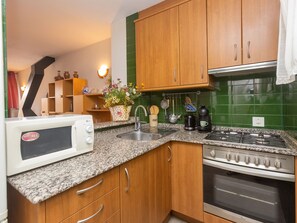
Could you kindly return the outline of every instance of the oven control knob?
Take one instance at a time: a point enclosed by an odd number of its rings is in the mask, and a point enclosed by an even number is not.
[[[245,156],[245,163],[248,164],[250,163],[250,157],[249,156]]]
[[[229,151],[226,155],[227,162],[228,161],[232,160],[231,159],[231,153]]]
[[[270,165],[270,160],[267,158],[266,157],[264,161],[264,165],[267,169]]]
[[[257,157],[255,157],[254,159],[254,163],[257,167],[260,163],[260,159]]]
[[[91,137],[87,137],[86,140],[87,145],[88,144],[92,144],[93,142],[92,138]]]
[[[237,154],[235,156],[235,161],[238,163],[240,160],[240,156],[241,155]]]
[[[93,129],[91,125],[88,125],[88,127],[87,125],[85,129],[87,133],[92,133],[93,131]]]
[[[281,164],[280,160],[276,159],[274,163],[274,165],[277,169],[281,168]]]
[[[210,152],[210,156],[213,158],[215,158],[216,154],[215,150],[211,150]]]

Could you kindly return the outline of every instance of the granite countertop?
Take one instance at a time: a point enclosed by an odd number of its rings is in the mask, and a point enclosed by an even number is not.
[[[98,129],[107,129],[104,131],[95,131],[94,151],[88,153],[39,168],[23,173],[14,176],[8,177],[8,182],[30,201],[35,204],[46,200],[53,196],[58,194],[93,177],[98,175],[124,163],[132,159],[164,144],[171,141],[177,141],[201,144],[205,144],[221,146],[225,146],[249,150],[253,150],[297,156],[297,145],[296,140],[284,131],[271,131],[282,135],[288,145],[288,149],[280,149],[271,147],[213,141],[204,139],[208,133],[200,133],[197,131],[190,132],[183,130],[183,125],[161,124],[159,126],[165,128],[176,128],[180,130],[177,132],[155,141],[135,141],[116,138],[116,135],[133,130],[133,126],[127,126],[121,127],[121,125],[133,124],[133,120],[126,123],[118,123],[108,122],[94,127]],[[260,131],[255,129],[248,129],[250,131]],[[246,131],[247,129],[236,129]],[[108,129],[117,126],[118,128]],[[223,126],[217,129],[223,129]],[[144,128],[148,128],[147,124]],[[271,130],[266,130],[270,132]]]

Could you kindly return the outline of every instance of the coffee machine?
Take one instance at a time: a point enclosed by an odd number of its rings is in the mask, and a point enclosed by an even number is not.
[[[188,114],[184,116],[185,120],[184,119],[185,123],[184,129],[188,131],[192,131],[196,129],[196,119],[195,115],[189,114]]]
[[[198,131],[205,132],[210,132],[212,129],[211,118],[209,114],[209,110],[203,105],[201,105],[198,110],[198,120],[197,127]]]

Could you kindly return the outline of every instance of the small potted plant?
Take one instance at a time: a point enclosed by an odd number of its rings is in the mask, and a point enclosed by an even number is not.
[[[105,101],[104,107],[109,108],[110,111],[112,116],[113,121],[128,121],[132,106],[134,104],[134,100],[140,96],[141,96],[141,93],[137,91],[137,87],[134,84],[130,83],[126,86],[121,84],[121,80],[117,78],[117,83],[112,82],[110,78],[108,81],[108,87],[106,87],[103,91],[103,93]]]

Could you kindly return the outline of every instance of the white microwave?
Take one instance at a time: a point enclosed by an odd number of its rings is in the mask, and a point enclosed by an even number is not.
[[[7,165],[7,175],[9,176],[42,166],[68,158],[91,151],[93,150],[94,138],[94,132],[92,116],[90,115],[59,115],[55,116],[48,116],[16,118],[9,118],[5,120],[6,130],[6,143]]]

